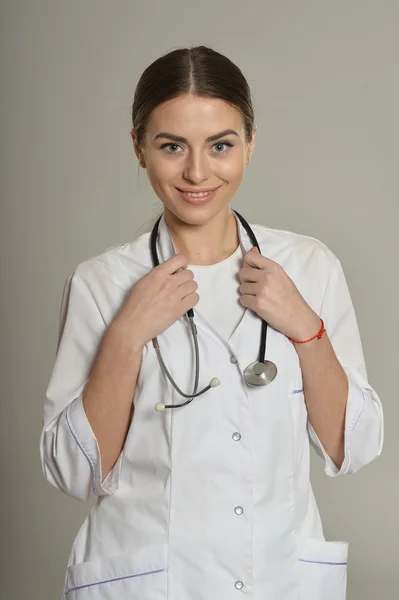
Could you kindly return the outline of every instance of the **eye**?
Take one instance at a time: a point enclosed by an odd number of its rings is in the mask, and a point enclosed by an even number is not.
[[[226,152],[228,148],[232,147],[234,145],[228,142],[218,142],[212,147],[215,148],[215,153],[217,153],[221,154]]]
[[[168,143],[161,145],[160,149],[164,150],[169,153],[180,153],[176,150],[179,148],[182,148],[176,143]]]

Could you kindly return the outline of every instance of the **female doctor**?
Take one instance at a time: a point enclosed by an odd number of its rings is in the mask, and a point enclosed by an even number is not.
[[[64,595],[67,600],[224,600],[245,597],[254,600],[343,600],[346,596],[347,542],[326,541],[309,478],[309,448],[311,443],[325,460],[325,472],[331,477],[353,473],[376,458],[382,449],[383,419],[379,398],[368,382],[355,314],[340,262],[324,244],[314,238],[249,223],[229,207],[254,151],[256,129],[248,84],[237,66],[216,51],[202,46],[172,51],[151,64],[142,74],[134,97],[132,138],[136,155],[164,209],[152,232],[80,263],[67,279],[62,302],[57,356],[47,391],[41,445],[42,466],[48,482],[81,501],[95,494],[98,500],[75,538],[67,567]]]

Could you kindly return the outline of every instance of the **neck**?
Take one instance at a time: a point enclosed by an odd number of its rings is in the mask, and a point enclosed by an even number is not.
[[[209,222],[202,224],[188,224],[178,219],[175,215],[165,208],[164,213],[165,221],[167,225],[177,252],[184,255],[187,259],[189,264],[196,265],[211,265],[226,259],[234,253],[239,244],[239,236],[235,217],[228,206],[226,209],[217,215]]]

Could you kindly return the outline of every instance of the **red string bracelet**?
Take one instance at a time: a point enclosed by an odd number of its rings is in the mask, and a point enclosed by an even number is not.
[[[317,338],[317,339],[321,339],[322,335],[326,332],[326,330],[324,326],[324,322],[323,319],[320,318],[322,326],[321,327],[321,328],[317,334],[311,338],[307,340],[301,341],[297,341],[287,336],[287,337],[292,343],[299,344],[303,344],[311,341]]]

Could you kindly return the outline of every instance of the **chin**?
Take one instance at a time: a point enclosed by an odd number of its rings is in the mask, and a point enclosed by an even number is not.
[[[229,202],[221,204],[219,203],[213,205],[211,201],[209,204],[203,206],[187,205],[183,206],[169,205],[164,204],[165,211],[172,213],[176,218],[185,223],[192,225],[202,225],[210,221],[222,212],[226,210],[230,211]]]

